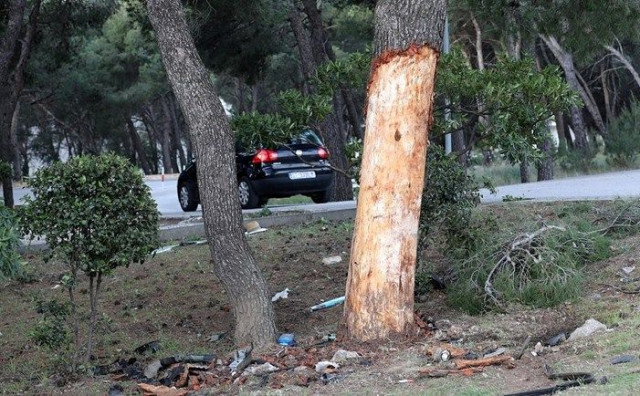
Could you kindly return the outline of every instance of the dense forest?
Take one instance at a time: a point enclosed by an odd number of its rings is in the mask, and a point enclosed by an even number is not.
[[[640,110],[635,100],[640,90],[640,77],[636,69],[640,58],[640,5],[635,1],[519,0],[450,0],[448,6],[448,43],[440,59],[436,91],[435,130],[430,139],[444,146],[446,133],[451,135],[451,147],[461,163],[470,163],[471,153],[479,155],[487,165],[498,156],[522,167],[522,182],[528,181],[529,167],[536,167],[539,181],[552,178],[554,162],[577,167],[588,167],[590,160],[602,146],[621,165],[632,163],[639,144],[634,120]],[[37,167],[82,154],[112,152],[126,156],[146,174],[177,173],[194,157],[184,118],[168,83],[143,2],[136,0],[4,0],[0,6],[0,115],[1,159],[12,168],[4,172],[5,197],[11,181],[32,174]],[[208,0],[189,0],[185,2],[195,43],[225,106],[238,136],[258,138],[257,144],[266,145],[301,127],[314,127],[322,134],[337,168],[348,170],[366,132],[363,128],[365,93],[370,68],[374,1],[340,0]],[[338,178],[335,199],[351,199],[350,180],[346,174]],[[558,138],[548,132],[553,120]]]

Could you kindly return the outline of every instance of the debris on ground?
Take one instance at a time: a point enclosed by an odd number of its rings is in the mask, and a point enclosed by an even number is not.
[[[636,356],[632,355],[623,355],[615,357],[611,360],[611,364],[613,365],[626,363],[635,362],[639,360],[640,359]]]
[[[549,346],[556,346],[566,341],[566,334],[563,332],[547,340],[546,345]]]
[[[278,344],[284,346],[292,346],[296,345],[295,335],[291,333],[287,333],[280,335],[280,336],[277,341]]]
[[[286,299],[288,298],[288,294],[291,290],[289,288],[285,288],[285,289],[277,293],[272,297],[271,301],[274,302],[275,302],[281,299]]]
[[[596,379],[591,373],[583,372],[557,373],[554,372],[549,365],[545,364],[544,369],[547,378],[551,380],[563,380],[564,382],[553,386],[509,394],[504,396],[516,396],[547,395],[554,394],[558,392],[572,387],[576,387],[593,383],[604,384],[608,381],[607,377],[601,377],[600,379]]]
[[[569,337],[569,341],[575,340],[575,339],[588,337],[595,333],[595,332],[603,330],[607,330],[607,326],[592,318],[588,318],[582,326],[574,330]]]
[[[342,262],[342,257],[339,255],[335,256],[332,256],[323,258],[322,260],[323,264],[328,265],[334,265],[339,263]]]
[[[455,375],[470,376],[476,373],[482,372],[485,366],[508,364],[509,369],[514,367],[513,357],[509,355],[504,355],[506,349],[501,347],[488,355],[492,356],[480,358],[479,355],[474,353],[447,343],[443,343],[427,348],[427,355],[431,356],[435,366],[424,368],[419,370],[419,375],[431,377],[442,377],[450,375]]]
[[[158,248],[152,251],[151,254],[152,257],[156,255],[156,254],[160,254],[168,252],[179,246],[181,246],[177,244],[173,244],[175,245],[169,245]]]
[[[266,231],[268,230],[266,228],[262,228],[258,222],[256,221],[249,221],[245,223],[244,222],[245,233],[246,235],[250,235]]]
[[[313,306],[309,309],[313,312],[315,311],[332,307],[344,303],[345,299],[345,296],[335,298]]]

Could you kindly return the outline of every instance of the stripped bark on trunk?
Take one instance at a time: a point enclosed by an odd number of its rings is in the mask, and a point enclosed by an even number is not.
[[[438,0],[405,2],[383,0],[377,2],[376,11],[375,55],[368,88],[366,125],[359,195],[347,285],[344,317],[348,337],[363,341],[385,338],[395,333],[407,334],[413,325],[413,299],[418,226],[423,189],[428,141],[428,134],[433,122],[432,117],[436,66],[442,39],[446,2]]]

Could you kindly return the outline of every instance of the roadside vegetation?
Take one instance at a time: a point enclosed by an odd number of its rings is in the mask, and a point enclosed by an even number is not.
[[[481,234],[473,245],[467,245],[465,256],[445,243],[429,242],[420,252],[421,265],[416,286],[417,312],[433,324],[445,320],[464,330],[463,347],[478,351],[501,345],[516,350],[528,334],[534,339],[531,346],[561,332],[570,332],[591,316],[614,330],[585,341],[569,343],[545,355],[544,361],[562,370],[588,370],[612,376],[609,385],[594,387],[596,394],[627,390],[635,376],[623,367],[609,365],[607,360],[619,354],[640,354],[640,346],[633,332],[639,320],[634,294],[639,286],[634,273],[626,277],[620,268],[636,266],[640,242],[637,232],[640,204],[636,201],[543,203],[515,202],[475,207],[470,224],[484,223]],[[112,376],[91,376],[92,368],[132,357],[145,364],[156,358],[176,355],[213,353],[222,357],[234,351],[231,306],[222,288],[211,272],[207,246],[187,245],[150,257],[144,263],[114,268],[103,284],[100,315],[96,316],[94,349],[80,386],[69,373],[73,323],[68,320],[68,293],[63,282],[68,264],[56,258],[45,262],[43,253],[32,251],[24,256],[32,271],[29,280],[3,280],[0,301],[2,324],[0,343],[3,352],[0,377],[8,394],[75,392],[81,385],[83,394],[103,394],[115,383]],[[249,237],[250,245],[273,293],[290,288],[289,298],[275,302],[277,328],[282,333],[294,333],[302,343],[336,332],[342,315],[339,307],[310,314],[308,307],[343,294],[354,222],[319,221],[303,225],[275,227]],[[535,387],[537,380],[523,382],[517,373],[541,369],[542,359],[527,355],[511,370],[497,369],[470,378],[416,379],[417,371],[431,363],[419,346],[431,342],[429,337],[387,350],[350,345],[371,357],[371,366],[356,366],[337,384],[312,384],[308,391],[337,395],[371,387],[401,394],[456,394],[463,391],[481,395]],[[564,227],[565,231],[551,230],[532,239],[529,247],[554,258],[553,268],[563,269],[567,279],[552,284],[535,278],[535,259],[522,265],[533,265],[523,284],[511,282],[506,276],[496,276],[493,283],[500,305],[487,296],[483,287],[464,287],[468,285],[483,285],[480,273],[490,271],[513,243],[527,233],[531,235],[546,226]],[[84,312],[80,330],[88,331],[90,302],[83,298],[77,300],[78,310]],[[88,277],[81,273],[77,280],[79,297],[89,293]],[[138,353],[134,349],[153,341],[158,341],[158,351]],[[342,261],[333,265],[322,264],[323,257],[340,256]],[[447,232],[438,231],[430,234],[430,241],[442,241]],[[371,381],[371,374],[393,377],[395,381]],[[412,387],[406,390],[396,381],[412,377]],[[121,385],[132,391],[136,384],[123,377]],[[571,253],[564,253],[556,246],[569,244]],[[523,293],[518,294],[518,285],[526,285]],[[296,392],[306,392],[305,388],[296,387]]]

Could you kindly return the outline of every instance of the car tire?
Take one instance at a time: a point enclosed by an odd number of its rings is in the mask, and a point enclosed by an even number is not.
[[[326,190],[318,193],[312,194],[311,193],[310,197],[314,203],[325,203],[329,202],[331,194],[330,195],[330,190]]]
[[[238,187],[239,197],[242,209],[251,209],[259,207],[261,199],[255,192],[252,188],[251,183],[247,177],[243,177],[239,179]]]
[[[199,204],[197,186],[193,181],[187,181],[180,184],[178,191],[178,195],[179,201],[181,207],[184,212],[191,212],[196,210]]]

